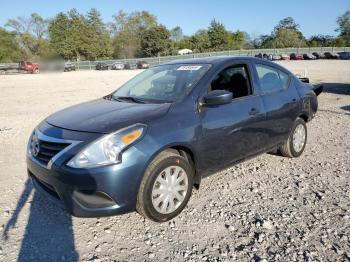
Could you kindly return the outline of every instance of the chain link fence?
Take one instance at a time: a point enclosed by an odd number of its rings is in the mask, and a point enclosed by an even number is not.
[[[317,47],[313,48],[295,48],[273,49],[261,49],[239,50],[234,50],[214,52],[198,53],[183,55],[169,56],[151,57],[142,58],[124,59],[102,60],[90,61],[86,61],[72,62],[76,67],[77,70],[90,70],[95,69],[95,67],[98,62],[102,62],[107,63],[110,67],[114,62],[127,63],[136,63],[139,61],[145,61],[151,65],[149,66],[154,66],[174,60],[179,59],[183,59],[202,58],[216,56],[254,56],[260,53],[265,54],[274,54],[309,53],[316,52],[320,53],[329,52],[339,52],[350,51],[350,47]]]

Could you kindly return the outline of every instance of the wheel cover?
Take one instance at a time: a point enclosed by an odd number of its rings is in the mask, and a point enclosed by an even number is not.
[[[174,212],[183,202],[187,194],[188,188],[188,178],[187,174],[184,169],[179,166],[169,166],[159,173],[154,183],[151,195],[153,207],[157,210],[156,211],[162,214],[168,214]]]
[[[300,124],[295,128],[293,135],[293,146],[294,150],[298,153],[302,150],[305,144],[306,136],[306,131],[304,125]]]

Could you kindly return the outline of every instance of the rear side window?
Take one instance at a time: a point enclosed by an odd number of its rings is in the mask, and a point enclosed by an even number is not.
[[[289,75],[279,70],[278,69],[279,76],[282,83],[282,87],[285,89],[287,89],[289,84]]]
[[[256,68],[258,75],[260,86],[263,92],[266,93],[274,92],[282,90],[288,88],[289,82],[289,75],[279,70],[272,67],[260,64],[256,64]]]

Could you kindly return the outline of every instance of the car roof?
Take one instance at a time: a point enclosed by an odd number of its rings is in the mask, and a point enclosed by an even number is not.
[[[248,56],[216,56],[214,57],[199,58],[185,59],[179,59],[175,60],[165,63],[166,64],[209,64],[218,65],[223,64],[229,61],[235,62],[233,61],[238,60],[245,60],[258,61],[262,61],[260,60],[262,59]]]
[[[285,71],[290,72],[286,68],[278,64],[268,60],[260,58],[248,56],[217,56],[215,57],[199,58],[174,60],[163,64],[163,65],[180,64],[211,64],[215,67],[217,67],[226,64],[227,62],[244,61],[250,61],[259,63],[263,63],[271,66],[277,69],[281,69]]]

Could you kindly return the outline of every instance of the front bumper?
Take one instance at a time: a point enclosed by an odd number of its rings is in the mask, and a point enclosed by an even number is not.
[[[27,154],[27,166],[29,178],[31,179],[35,188],[39,191],[45,194],[45,196],[66,209],[70,214],[80,217],[96,217],[116,215],[130,212],[135,210],[138,190],[143,174],[148,162],[148,157],[144,152],[134,147],[130,148],[122,154],[122,162],[118,164],[88,169],[76,169],[68,167],[65,163],[79,150],[79,146],[68,151],[57,159],[48,167],[40,165],[33,156]],[[67,131],[63,134],[67,135]]]

